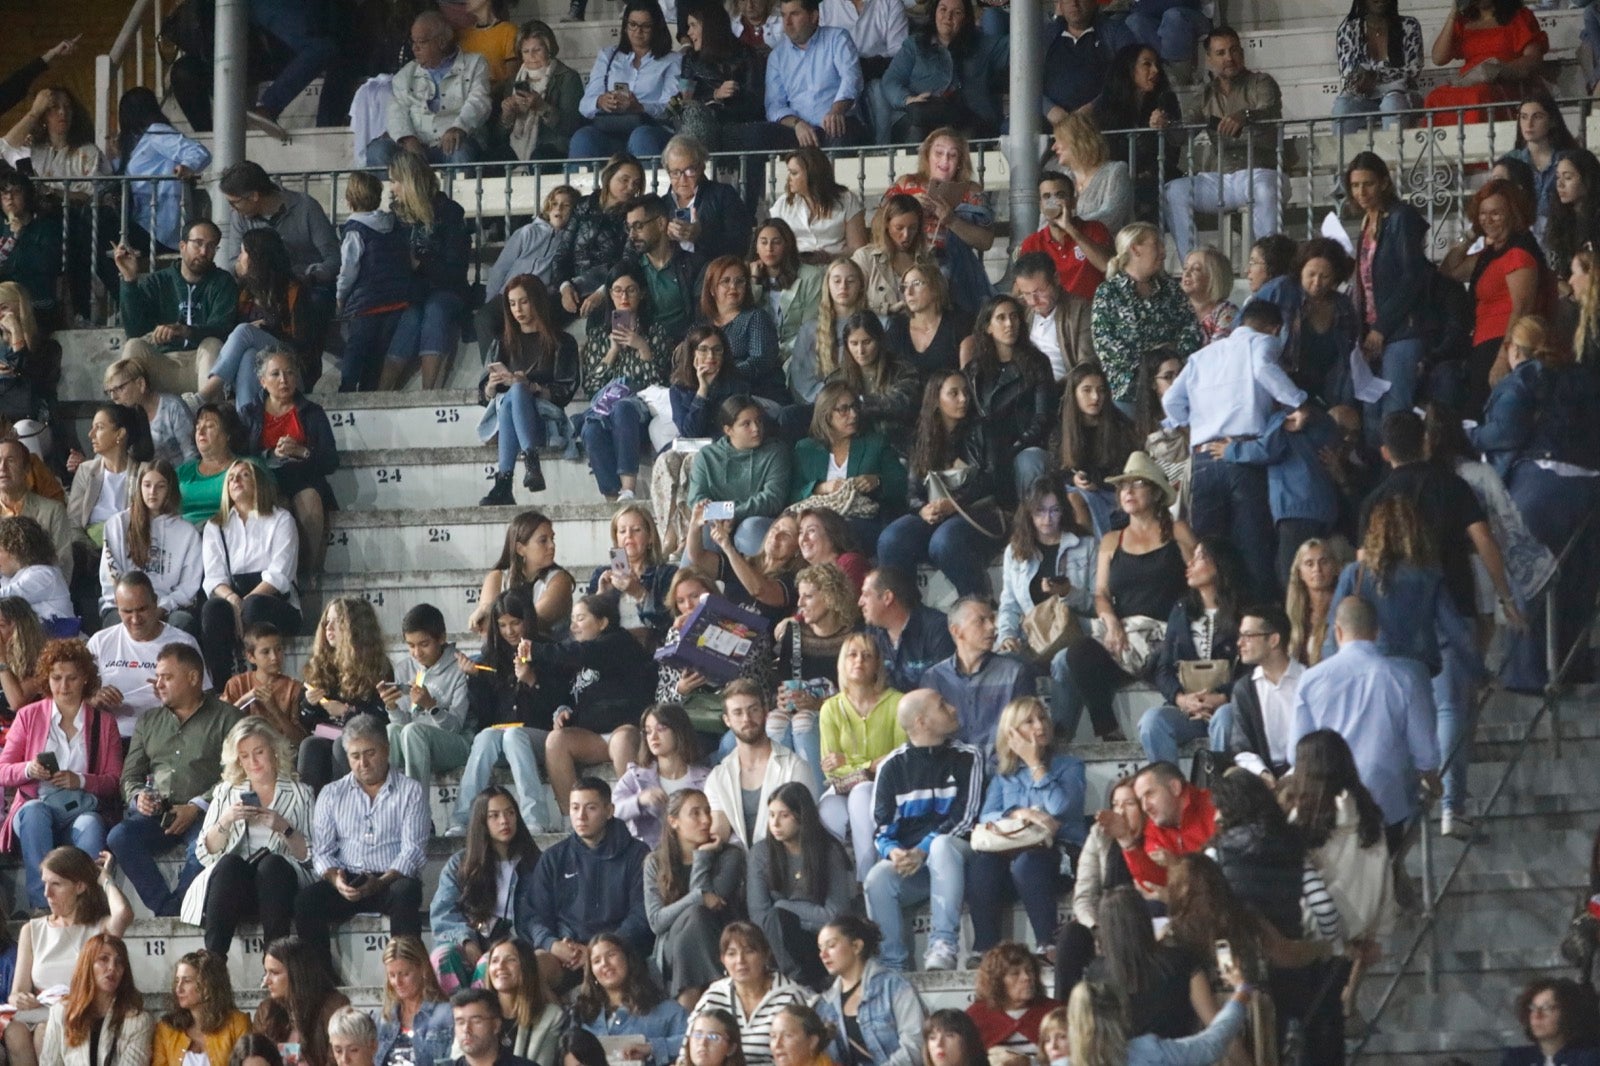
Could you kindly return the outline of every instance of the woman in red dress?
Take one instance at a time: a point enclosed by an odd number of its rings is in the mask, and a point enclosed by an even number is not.
[[[1463,107],[1519,100],[1525,84],[1536,80],[1550,41],[1522,0],[1465,0],[1442,28],[1432,47],[1431,61],[1439,67],[1462,59],[1463,67],[1451,80],[1428,93],[1423,105],[1427,108]],[[1499,108],[1430,115],[1430,124],[1474,123],[1514,117],[1508,109]]]

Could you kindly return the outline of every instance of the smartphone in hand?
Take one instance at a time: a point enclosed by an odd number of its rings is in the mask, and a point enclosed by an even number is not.
[[[709,521],[730,521],[734,519],[735,506],[732,501],[708,501],[704,510],[704,520]]]
[[[631,332],[637,329],[635,312],[631,310],[613,309],[611,317],[611,327],[613,331],[625,330]]]
[[[57,756],[54,752],[44,751],[37,756],[37,760],[52,776],[60,771],[59,761]]]

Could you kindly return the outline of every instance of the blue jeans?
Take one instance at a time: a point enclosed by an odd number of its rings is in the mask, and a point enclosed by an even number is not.
[[[1232,719],[1236,712],[1233,704],[1229,702],[1222,705],[1214,711],[1208,726],[1208,747],[1210,751],[1220,752],[1228,750],[1229,735],[1231,731]]]
[[[462,137],[454,153],[446,153],[437,145],[424,145],[423,154],[429,163],[436,165],[470,163],[476,162],[480,157],[480,148],[471,137]],[[366,165],[373,168],[386,167],[392,159],[404,149],[386,133],[368,143],[365,151]]]
[[[968,872],[969,890],[967,903],[974,930],[972,950],[978,953],[986,952],[1001,941],[1001,910],[1014,899],[1021,899],[1036,943],[1041,948],[1055,944],[1061,855],[1055,848],[1026,851],[1016,855],[972,852]]]
[[[979,532],[959,516],[951,516],[936,525],[930,525],[914,513],[897,518],[885,528],[878,541],[877,550],[880,565],[896,567],[908,574],[914,574],[921,563],[928,560],[949,579],[959,595],[989,595],[991,586],[987,564],[1001,548],[1001,542]]]
[[[671,136],[671,130],[641,115],[598,115],[593,124],[584,126],[573,133],[567,156],[572,159],[605,159],[624,150],[640,159],[658,156]]]
[[[1214,459],[1206,452],[1198,449],[1193,452],[1191,512],[1190,523],[1196,537],[1221,536],[1229,538],[1242,555],[1257,597],[1275,599],[1276,582],[1273,573],[1276,539],[1269,501],[1267,476],[1264,468]]]
[[[338,47],[334,39],[319,32],[312,15],[313,0],[254,0],[249,11],[251,22],[287,46],[291,59],[260,97],[260,108],[275,116],[299,95],[327,66],[337,53]]]
[[[581,435],[588,457],[590,468],[603,495],[616,496],[621,488],[620,476],[636,477],[639,467],[645,420],[639,404],[628,399],[616,403],[608,415],[597,415],[591,409],[582,420]]]
[[[354,316],[347,321],[344,328],[345,344],[340,363],[340,392],[373,391],[378,387],[380,367],[405,313],[402,309],[376,314]]]
[[[29,908],[44,908],[47,904],[43,886],[41,863],[47,853],[56,847],[71,844],[95,858],[105,849],[106,829],[104,821],[98,813],[72,815],[39,799],[25,801],[18,809],[13,822],[13,831],[20,845]]]
[[[966,863],[972,852],[967,842],[951,835],[940,835],[933,839],[926,861],[912,876],[903,878],[887,859],[880,860],[866,876],[864,891],[869,915],[883,933],[880,959],[890,969],[903,972],[907,967],[909,945],[906,939],[902,908],[916,906],[931,899],[932,915],[929,944],[943,944],[953,951],[957,950],[960,916],[965,893]]]
[[[260,352],[271,350],[291,350],[284,343],[265,330],[247,323],[237,326],[230,332],[210,373],[210,377],[218,378],[233,391],[236,406],[241,409],[249,403],[259,399],[262,393],[256,366],[256,358]]]
[[[1474,703],[1470,681],[1471,658],[1463,658],[1463,651],[1448,644],[1442,648],[1442,669],[1432,680],[1431,686],[1437,714],[1436,727],[1441,762],[1445,760],[1443,776],[1443,808],[1463,814],[1467,797],[1467,773],[1471,755],[1471,738],[1474,727]],[[1458,740],[1462,741],[1461,749],[1452,760],[1451,754]],[[1475,650],[1468,650],[1468,656],[1476,656]]]
[[[1208,720],[1192,718],[1177,707],[1169,704],[1147,710],[1141,717],[1138,724],[1140,740],[1149,761],[1163,761],[1178,764],[1180,747],[1188,742],[1208,736]]]
[[[1021,450],[1015,458],[1013,465],[1014,481],[1017,497],[1021,499],[1035,480],[1044,476],[1049,465],[1049,457],[1045,449],[1038,447],[1029,447]]]
[[[525,451],[544,447],[548,441],[545,427],[537,406],[537,396],[527,384],[518,382],[501,395],[498,411],[497,441],[499,474],[512,473],[518,455]]]
[[[461,777],[459,796],[452,817],[452,825],[467,826],[476,795],[490,784],[494,767],[503,760],[511,772],[523,819],[532,832],[543,832],[555,825],[545,802],[546,786],[538,765],[549,731],[524,727],[507,729],[485,728],[476,733]]]
[[[1050,712],[1057,736],[1064,745],[1071,745],[1077,733],[1083,709],[1082,699],[1073,683],[1069,666],[1067,649],[1063,648],[1052,659],[1050,665]]]
[[[107,845],[140,897],[156,917],[177,915],[185,892],[201,869],[194,850],[204,822],[203,816],[196,819],[182,838],[167,834],[160,825],[160,816],[146,816],[135,810],[128,810],[123,821],[111,830],[107,838]],[[170,851],[175,845],[181,845],[186,859],[175,887],[169,888],[156,864],[156,856]]]
[[[820,780],[823,776],[821,765],[821,744],[818,713],[809,711],[798,711],[792,714],[775,710],[768,713],[766,721],[766,733],[772,741],[783,745],[796,753],[812,767]]]
[[[1125,24],[1140,44],[1157,50],[1165,63],[1194,63],[1196,55],[1196,46],[1201,37],[1211,29],[1210,19],[1196,7],[1173,5],[1156,15],[1135,11],[1125,16]]]
[[[1406,338],[1387,342],[1382,350],[1381,365],[1377,375],[1390,382],[1390,388],[1377,402],[1363,404],[1364,433],[1369,447],[1376,449],[1380,443],[1381,422],[1389,413],[1413,408],[1420,363],[1427,351],[1423,338]]]
[[[422,355],[448,356],[454,354],[459,339],[463,300],[459,292],[448,290],[430,291],[422,302],[412,304],[403,312],[388,351],[390,361],[407,363]]]
[[[1354,93],[1341,93],[1334,102],[1331,113],[1342,120],[1337,127],[1346,134],[1358,133],[1369,127],[1369,115],[1382,115],[1382,127],[1387,130],[1397,129],[1403,122],[1397,113],[1418,108],[1421,104],[1421,94],[1398,90],[1380,94],[1359,95]]]

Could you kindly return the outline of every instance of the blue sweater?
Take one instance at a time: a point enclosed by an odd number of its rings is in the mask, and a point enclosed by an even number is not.
[[[1267,466],[1270,508],[1273,520],[1302,519],[1334,524],[1338,515],[1338,490],[1330,474],[1319,458],[1319,450],[1337,442],[1340,433],[1332,419],[1319,411],[1313,413],[1300,432],[1291,432],[1283,426],[1289,412],[1280,410],[1270,417],[1261,436],[1253,439],[1237,439],[1228,445],[1223,456],[1226,462]]]

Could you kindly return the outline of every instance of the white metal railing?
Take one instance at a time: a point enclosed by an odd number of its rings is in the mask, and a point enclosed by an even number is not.
[[[134,0],[122,27],[108,53],[97,56],[95,60],[95,90],[93,110],[97,142],[103,150],[108,150],[112,134],[117,103],[128,88],[144,85],[161,95],[165,64],[159,45],[160,26],[166,11],[176,5],[171,0]]]

